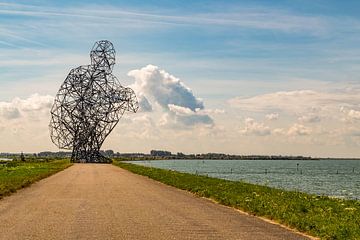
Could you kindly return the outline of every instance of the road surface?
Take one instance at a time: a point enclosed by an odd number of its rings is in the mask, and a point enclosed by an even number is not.
[[[308,239],[303,236],[282,227],[242,213],[233,209],[212,202],[206,199],[197,197],[192,194],[160,183],[142,176],[137,175],[109,164],[75,164],[75,165],[14,194],[0,201],[0,239],[110,239],[245,239]]]

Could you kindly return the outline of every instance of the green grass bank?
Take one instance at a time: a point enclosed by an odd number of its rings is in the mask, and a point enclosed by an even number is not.
[[[137,174],[143,175],[166,184],[185,190],[192,192],[199,196],[213,199],[219,203],[239,209],[257,216],[261,216],[298,230],[307,234],[324,239],[360,239],[360,201],[336,199],[323,196],[314,195],[293,191],[286,191],[265,186],[256,185],[238,181],[231,181],[161,169],[141,166],[133,164],[124,163],[115,160],[113,164]]]
[[[30,162],[19,162],[17,161],[5,163],[0,164],[0,199],[3,197],[12,193],[19,189],[23,188],[41,179],[45,178],[66,168],[72,165],[69,160],[54,160],[42,161],[42,162],[34,160]]]

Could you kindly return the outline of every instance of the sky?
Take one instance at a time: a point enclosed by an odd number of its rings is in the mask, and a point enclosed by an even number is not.
[[[116,62],[113,73],[123,85],[133,87],[141,104],[137,114],[126,113],[106,140],[102,148],[122,152],[148,152],[153,149],[169,150],[173,152],[196,153],[219,152],[234,154],[299,155],[318,157],[360,157],[360,28],[359,1],[292,0],[286,1],[172,1],[168,0],[152,1],[4,1],[0,1],[0,152],[35,152],[59,149],[50,141],[49,132],[50,111],[56,93],[71,69],[90,63],[89,52],[96,41],[106,39],[112,42],[116,50]]]

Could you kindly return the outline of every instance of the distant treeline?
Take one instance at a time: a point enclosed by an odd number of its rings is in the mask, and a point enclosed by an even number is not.
[[[304,156],[294,156],[272,155],[238,155],[219,153],[212,153],[190,154],[186,154],[181,152],[175,153],[175,154],[169,151],[159,150],[151,150],[150,153],[123,153],[115,152],[112,150],[100,150],[101,154],[107,157],[116,159],[121,160],[155,160],[178,159],[201,159],[224,160],[309,160],[332,159],[341,159],[339,158],[316,158]],[[71,151],[57,151],[59,152],[43,151],[45,152],[33,153],[24,153],[25,159],[34,158],[71,158]],[[7,158],[16,159],[20,158],[21,153],[0,153],[0,158]]]
[[[150,156],[153,156],[162,157],[165,159],[203,159],[226,160],[286,160],[315,160],[315,158],[300,156],[289,156],[269,155],[235,155],[220,153],[213,153],[191,154],[186,154],[179,152],[176,154],[171,154],[171,152],[163,151],[159,151],[153,150],[150,152]]]

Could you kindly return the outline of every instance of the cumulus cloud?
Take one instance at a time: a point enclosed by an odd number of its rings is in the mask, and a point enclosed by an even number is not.
[[[198,112],[200,112],[204,114],[223,114],[227,112],[223,109],[203,109]]]
[[[301,124],[295,123],[295,124],[291,126],[287,132],[287,135],[292,136],[300,136],[309,135],[311,133],[311,129]]]
[[[244,121],[244,125],[245,125],[239,132],[243,135],[263,136],[272,135],[279,135],[292,137],[297,136],[301,136],[310,135],[312,132],[310,128],[305,126],[301,124],[295,123],[288,128],[276,128],[272,129],[268,126],[261,122],[258,122],[252,118],[246,118]]]
[[[260,114],[265,114],[267,120],[273,112],[281,114],[282,119],[271,126],[276,127],[271,130],[271,134],[281,136],[293,138],[301,136],[312,136],[307,141],[320,141],[328,145],[330,139],[338,141],[346,145],[351,145],[356,140],[346,137],[347,133],[343,129],[352,128],[352,131],[360,131],[358,124],[360,120],[360,88],[355,85],[355,87],[346,87],[340,88],[336,85],[331,88],[321,90],[305,90],[285,91],[263,94],[251,97],[237,97],[230,100],[229,101],[231,107],[256,116]],[[311,128],[306,125],[311,123]],[[307,139],[303,138],[304,142]]]
[[[192,111],[191,109],[184,107],[178,106],[173,104],[169,104],[168,106],[171,113],[173,113],[175,117],[175,121],[180,123],[186,126],[200,124],[204,124],[211,125],[213,124],[213,120],[206,114],[199,112],[199,110]]]
[[[9,120],[19,118],[21,115],[18,109],[10,104],[10,103],[9,103],[4,102],[0,103],[0,116],[4,118]]]
[[[140,111],[145,112],[151,112],[153,110],[152,107],[151,103],[148,100],[144,95],[139,95],[138,97],[139,107]]]
[[[33,119],[43,117],[39,114],[48,114],[49,111],[53,102],[53,97],[48,95],[44,96],[37,94],[32,94],[29,98],[25,99],[15,98],[9,102],[0,102],[0,117],[8,120],[15,119],[22,117],[30,117]]]
[[[265,115],[265,118],[268,120],[277,120],[279,118],[279,114],[277,113],[272,113]]]
[[[357,124],[360,119],[360,111],[357,110],[352,108],[353,107],[341,107],[339,112],[342,113],[342,118],[341,120],[346,123],[350,123]],[[352,106],[355,107],[357,106]]]
[[[244,135],[252,135],[261,136],[270,135],[271,133],[271,131],[269,127],[264,125],[263,123],[257,122],[254,119],[250,118],[246,118],[244,122],[245,126],[244,128],[240,130],[240,133]]]
[[[322,91],[306,90],[284,91],[264,94],[246,98],[244,97],[238,97],[228,100],[231,106],[245,111],[270,112],[268,111],[277,112],[285,112],[293,114],[303,114],[317,112],[324,112],[328,113],[331,111],[332,113],[337,112],[338,114],[338,109],[343,106],[349,107],[358,105],[360,101],[360,90],[354,91],[356,90],[349,91],[346,89],[336,89],[335,91],[321,92]]]
[[[292,137],[297,136],[302,136],[309,135],[313,132],[312,131],[310,128],[298,123],[295,123],[288,128],[276,128],[271,131],[272,134],[277,135]]]
[[[279,135],[287,135],[287,131],[285,129],[281,128],[276,128],[272,130],[272,134]]]
[[[355,110],[351,109],[352,110],[349,110],[347,114],[349,118],[356,120],[360,120],[360,111]]]
[[[321,119],[318,115],[314,114],[307,114],[309,115],[304,115],[299,117],[298,120],[299,122],[308,123],[313,123],[320,122],[321,120]]]
[[[168,118],[175,120],[173,121],[188,126],[192,126],[198,124],[213,124],[212,118],[204,112],[201,112],[204,108],[203,100],[195,96],[191,89],[188,87],[179,79],[153,65],[148,65],[142,68],[130,71],[128,75],[134,78],[135,82],[133,86],[139,97],[140,105],[145,111],[151,111],[154,104],[159,105],[166,114],[163,118],[168,120]]]
[[[33,94],[27,98],[15,98],[10,101],[6,101],[0,102],[0,129],[1,133],[0,144],[0,151],[41,151],[48,149],[56,150],[55,146],[51,143],[49,136],[48,126],[50,119],[50,109],[54,99],[52,96],[46,95]]]

